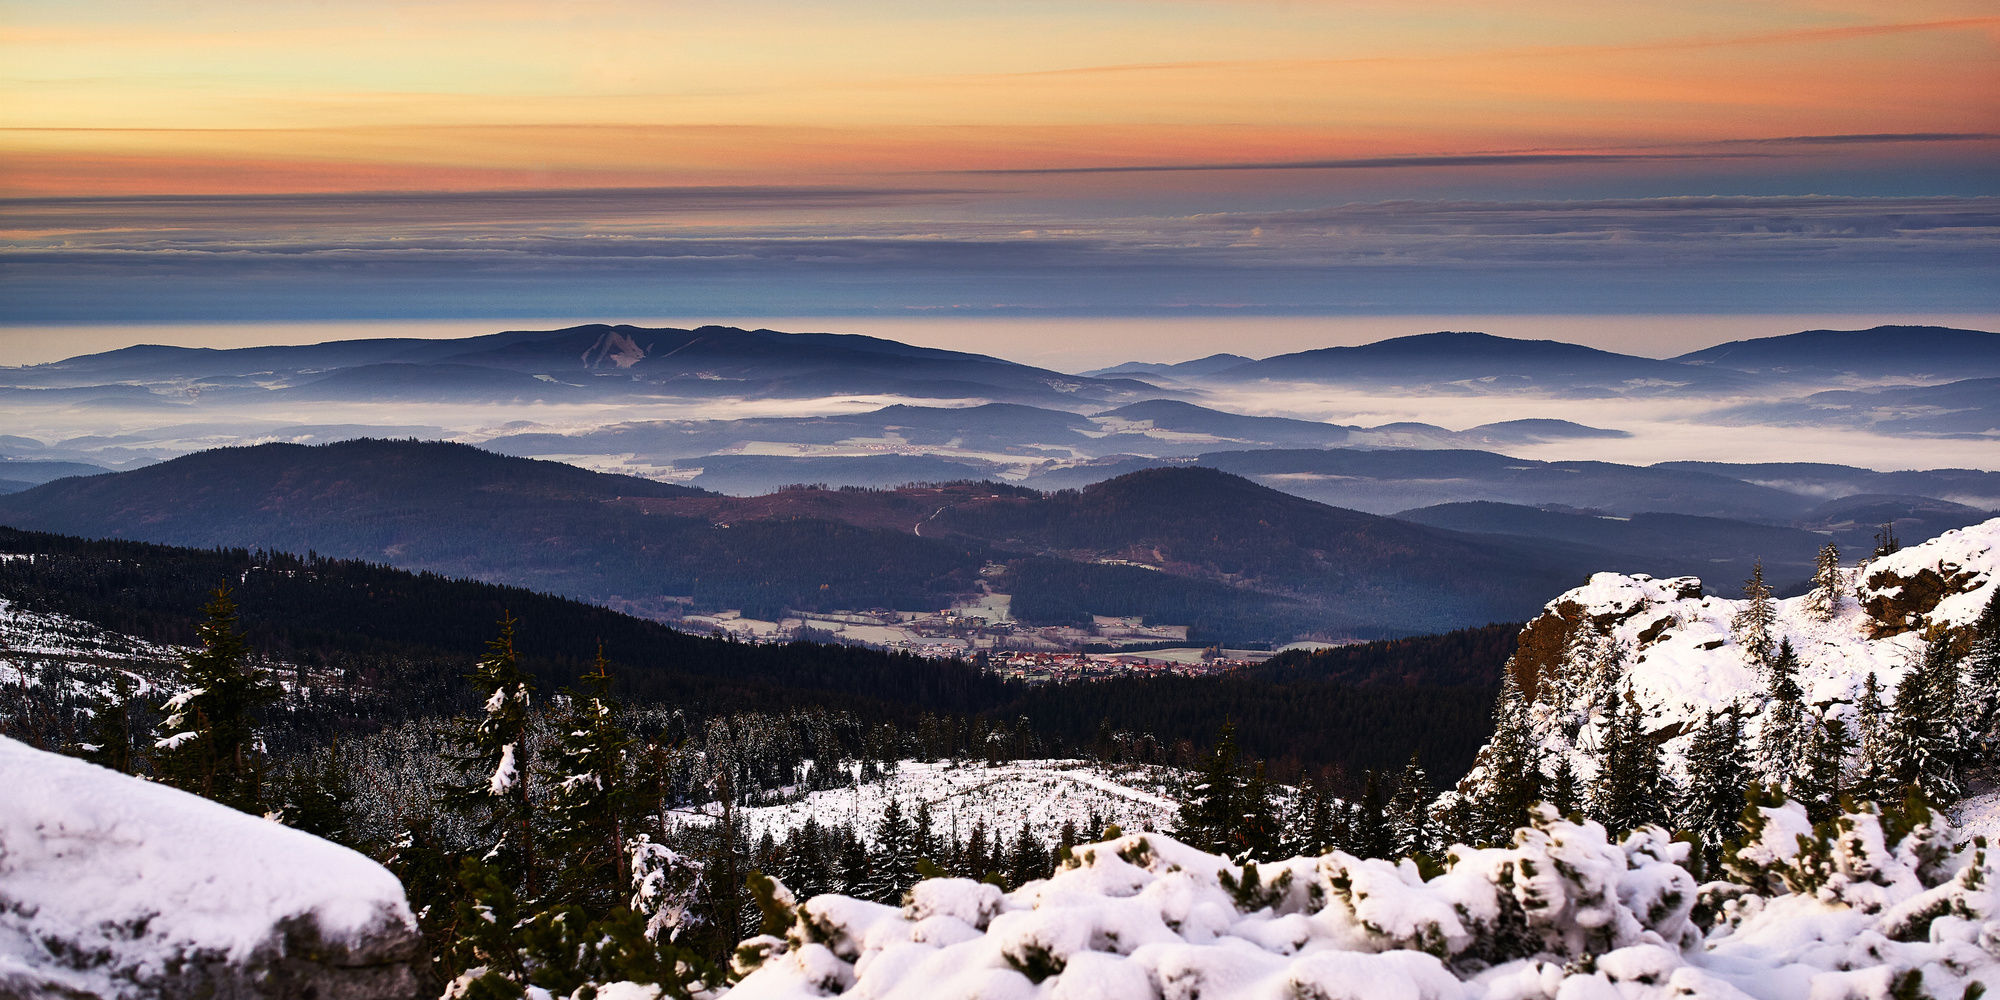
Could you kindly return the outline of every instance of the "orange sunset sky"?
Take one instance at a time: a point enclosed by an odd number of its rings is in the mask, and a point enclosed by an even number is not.
[[[1611,151],[1725,157],[1730,141],[1826,136],[1990,133],[2000,128],[2000,9],[1970,0],[1781,2],[1316,2],[1312,0],[674,3],[601,0],[563,2],[15,2],[0,4],[2,184],[9,195],[276,192],[878,181],[923,172],[1098,166],[1222,164],[1538,151]],[[1990,135],[1945,150],[1967,161],[1996,152]]]
[[[1514,2],[1253,0],[639,2],[2,1],[0,20],[0,323],[213,319],[606,314],[903,314],[912,310],[1110,313],[1219,309],[1272,313],[1992,311],[2000,170],[2000,12],[1990,0]]]

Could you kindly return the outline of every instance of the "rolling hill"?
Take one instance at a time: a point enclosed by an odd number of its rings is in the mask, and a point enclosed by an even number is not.
[[[983,570],[997,563],[1026,620],[1073,621],[1095,612],[1198,625],[1198,635],[1280,641],[1306,633],[1399,634],[1510,619],[1530,610],[1519,598],[1572,580],[1581,569],[1508,540],[1484,541],[1304,500],[1208,469],[1164,469],[1127,476],[1076,494],[1043,495],[993,484],[968,483],[885,491],[799,489],[744,499],[438,443],[360,440],[325,446],[266,445],[201,453],[127,473],[61,481],[0,498],[0,522],[23,528],[197,546],[243,546],[354,558],[537,589],[659,617],[686,606],[777,614],[786,609],[937,608],[979,588]]]

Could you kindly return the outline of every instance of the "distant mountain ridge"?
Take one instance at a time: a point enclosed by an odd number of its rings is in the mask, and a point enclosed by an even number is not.
[[[1847,374],[1860,376],[1921,375],[1956,379],[2000,375],[2000,333],[1934,326],[1883,325],[1863,330],[1814,330],[1778,336],[1730,342],[1681,355],[1671,360],[1684,364],[1709,365],[1745,371],[1789,375],[1814,374]]]
[[[460,398],[470,392],[478,398],[569,396],[816,396],[838,393],[877,393],[929,398],[986,397],[1001,400],[1121,400],[1147,387],[1141,383],[1070,375],[984,355],[922,347],[867,336],[710,326],[687,329],[590,324],[556,330],[504,332],[460,339],[372,339],[294,346],[223,349],[140,346],[11,370],[5,379],[18,386],[71,388],[122,383],[183,390],[193,383],[247,397],[270,391],[310,391],[314,399],[336,395],[350,383],[367,398]]]
[[[1089,614],[1126,614],[1200,626],[1209,635],[1283,640],[1312,631],[1399,634],[1507,619],[1523,610],[1520,594],[1544,591],[1572,578],[1579,569],[1515,543],[1481,540],[1299,499],[1210,469],[1160,469],[1101,484],[1081,493],[1045,496],[995,484],[969,483],[881,492],[805,490],[742,498],[434,442],[364,440],[326,446],[268,445],[203,452],[128,473],[64,480],[0,498],[0,523],[29,529],[197,546],[245,546],[361,559],[527,587],[659,616],[683,600],[703,608],[744,608],[767,616],[798,609],[937,608],[976,590],[988,566],[1001,565],[1018,614],[1037,621],[1087,620]]]

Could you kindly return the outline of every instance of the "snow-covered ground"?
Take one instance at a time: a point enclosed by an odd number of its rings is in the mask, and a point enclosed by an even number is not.
[[[1922,831],[1890,844],[1874,814],[1851,817],[1851,833],[1823,865],[1808,860],[1795,833],[1807,825],[1801,806],[1768,812],[1767,832],[1744,856],[1761,867],[1736,882],[1699,887],[1680,862],[1688,848],[1651,829],[1616,843],[1596,823],[1573,824],[1545,814],[1506,848],[1454,849],[1447,871],[1425,880],[1413,863],[1358,859],[1340,852],[1268,864],[1255,873],[1159,835],[1136,835],[1078,848],[1061,871],[1009,893],[962,878],[922,881],[900,909],[830,894],[802,903],[784,937],[754,937],[736,952],[746,975],[731,1000],[785,1000],[838,994],[882,1000],[1663,1000],[1891,1000],[1897,996],[1972,997],[2000,986],[2000,899],[1990,887],[1999,871],[1989,852],[1932,855],[1938,842]],[[1698,900],[1712,909],[1697,919]]]
[[[936,833],[963,841],[982,822],[990,835],[1017,836],[1024,824],[1046,841],[1053,842],[1066,822],[1087,840],[1102,832],[1088,828],[1091,817],[1132,831],[1171,829],[1177,814],[1177,772],[1165,768],[1130,766],[1110,767],[1077,760],[1027,760],[995,765],[903,761],[893,775],[854,786],[810,793],[792,803],[741,809],[739,814],[753,843],[767,830],[780,839],[812,818],[823,824],[850,824],[866,839],[889,801],[895,798],[911,818],[922,803],[930,806]],[[683,821],[707,822],[710,810],[678,814]]]
[[[1816,617],[1804,596],[1774,602],[1776,619],[1770,631],[1772,643],[1789,639],[1799,658],[1797,682],[1809,707],[1856,730],[1854,707],[1870,674],[1877,678],[1885,703],[1921,653],[1927,628],[1972,626],[2000,583],[2000,518],[1957,530],[1845,570],[1839,601],[1830,620]],[[1734,710],[1746,719],[1745,740],[1756,747],[1769,687],[1731,626],[1748,601],[1715,595],[1715,589],[1737,590],[1735,581],[1712,587],[1695,578],[1655,579],[1649,576],[1602,573],[1549,603],[1539,624],[1560,616],[1582,621],[1594,648],[1572,645],[1564,672],[1573,678],[1589,672],[1587,661],[1617,646],[1626,651],[1623,673],[1654,734],[1671,734],[1664,745],[1666,766],[1679,770],[1693,731],[1710,711]],[[1588,684],[1581,684],[1572,702],[1538,706],[1540,732],[1553,770],[1555,754],[1567,754],[1578,777],[1587,782],[1596,772],[1597,720],[1584,722],[1572,741],[1561,733],[1560,717],[1592,716]],[[1952,580],[1950,592],[1901,632],[1878,636],[1879,627],[1862,602],[1901,597],[1903,589],[1927,574],[1931,580]]]
[[[354,851],[183,792],[0,738],[0,952],[0,996],[56,996],[55,986],[90,996],[156,995],[191,966],[220,962],[235,966],[274,959],[290,943],[316,939],[331,951],[406,939],[414,924],[402,887],[391,873]]]
[[[1955,811],[1961,833],[1966,839],[1982,836],[1991,844],[2000,847],[2000,789],[1967,798],[1958,805]]]

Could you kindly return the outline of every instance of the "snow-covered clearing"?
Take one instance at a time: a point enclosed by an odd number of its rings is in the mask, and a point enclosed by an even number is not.
[[[852,824],[864,839],[872,837],[874,825],[891,799],[898,801],[909,817],[922,805],[929,805],[936,833],[963,841],[982,823],[990,835],[1017,836],[1024,824],[1042,839],[1052,843],[1067,822],[1085,839],[1102,832],[1088,827],[1092,818],[1130,830],[1162,830],[1172,828],[1179,806],[1173,795],[1179,775],[1167,768],[1129,766],[1111,767],[1078,760],[1027,760],[996,765],[902,761],[893,775],[854,786],[813,792],[791,803],[740,809],[739,816],[753,842],[767,832],[780,839],[813,818],[821,824]],[[716,809],[677,813],[684,822],[708,822]]]

